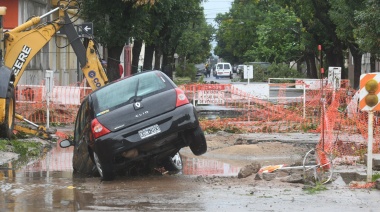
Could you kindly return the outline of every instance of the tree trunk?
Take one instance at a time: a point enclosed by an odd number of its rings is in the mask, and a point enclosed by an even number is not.
[[[343,50],[340,44],[336,46],[331,48],[325,49],[326,58],[327,64],[324,65],[325,71],[325,73],[328,69],[328,67],[341,67],[342,69],[342,79],[347,79],[348,77],[348,75],[346,71],[344,71],[344,61]]]
[[[106,70],[107,72],[107,76],[109,80],[109,82],[111,82],[120,78],[119,66],[120,62],[120,56],[122,52],[124,46],[117,46],[113,47],[109,47],[107,52],[108,54],[107,62],[107,66]]]
[[[354,89],[360,88],[359,87],[361,71],[362,53],[361,54],[357,45],[350,45],[349,47],[351,54],[353,58],[354,72],[354,83],[353,81]]]
[[[132,69],[132,74],[137,73],[139,60],[140,58],[140,54],[142,46],[142,40],[134,40],[134,42],[132,52],[132,66],[131,71]]]
[[[160,47],[157,47],[156,45],[155,52],[155,57],[154,70],[163,70],[160,68],[164,66],[161,66],[161,57],[162,53]]]
[[[354,84],[353,84],[355,89],[358,89],[359,87],[361,71],[361,66],[362,56],[361,54],[357,56],[354,56],[353,54],[354,71]]]
[[[308,71],[310,75],[309,77],[313,79],[318,79],[318,73],[315,60],[315,54],[311,52],[307,52],[309,53],[306,53],[306,60],[307,60],[309,65],[308,69],[309,69]]]
[[[305,60],[307,68],[306,73],[307,71],[307,78],[312,78],[311,73],[311,66],[310,62],[306,56],[305,59]]]
[[[376,72],[379,70],[376,70],[376,59],[377,61],[376,55],[372,54],[371,53],[370,62],[370,68],[371,72]]]
[[[169,62],[169,58],[168,54],[164,54],[163,57],[162,65],[164,73],[171,79],[173,79],[173,72],[171,64]]]
[[[152,44],[150,45],[145,45],[145,52],[144,57],[143,70],[153,70],[152,64],[153,62],[153,55],[155,47],[156,46]]]

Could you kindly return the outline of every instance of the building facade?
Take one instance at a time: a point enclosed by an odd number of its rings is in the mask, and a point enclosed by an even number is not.
[[[56,33],[51,39],[29,63],[25,71],[18,84],[21,85],[38,85],[42,83],[45,75],[46,70],[54,70],[54,81],[56,85],[69,85],[76,84],[83,79],[81,71],[78,64],[77,58],[65,35],[58,33]],[[58,0],[0,0],[0,6],[4,6],[7,7],[6,13],[3,18],[3,26],[4,30],[10,30],[24,23],[32,17],[37,16],[41,16],[56,8]],[[58,16],[58,12],[55,12],[41,19],[41,24],[55,20]],[[83,23],[83,20],[77,19],[74,24],[79,25]],[[35,42],[31,40],[30,42]]]

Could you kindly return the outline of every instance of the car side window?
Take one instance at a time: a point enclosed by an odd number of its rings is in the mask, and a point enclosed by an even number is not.
[[[77,115],[76,122],[75,130],[74,135],[74,140],[77,141],[79,140],[83,133],[83,131],[86,125],[86,122],[88,122],[89,116],[89,110],[88,99],[87,99],[82,103]]]
[[[74,141],[77,141],[80,135],[81,128],[80,123],[81,116],[82,112],[81,113],[83,106],[82,104],[80,108],[78,111],[75,123],[74,134]]]

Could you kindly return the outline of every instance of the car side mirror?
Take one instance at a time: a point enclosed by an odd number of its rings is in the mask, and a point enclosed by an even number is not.
[[[71,141],[66,139],[64,140],[62,140],[59,144],[61,148],[66,148],[74,145],[75,144]]]

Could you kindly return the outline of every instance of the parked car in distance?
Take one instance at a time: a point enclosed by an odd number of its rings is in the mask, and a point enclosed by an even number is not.
[[[197,69],[196,77],[204,76],[206,72],[205,68],[205,64],[201,63],[202,64],[196,64],[195,66]]]
[[[204,134],[200,126],[194,106],[190,103],[182,90],[178,88],[170,78],[161,71],[146,71],[119,80],[102,87],[88,95],[82,102],[76,118],[73,140],[64,140],[59,144],[63,148],[74,146],[73,165],[74,172],[89,174],[97,170],[103,180],[112,180],[116,173],[133,170],[146,171],[159,167],[163,167],[168,171],[180,171],[182,167],[182,160],[178,150],[188,145],[195,155],[200,155],[206,152],[207,146]]]
[[[230,63],[217,63],[216,66],[216,75],[217,79],[219,77],[231,77],[233,72],[232,71],[232,67]]]
[[[243,72],[244,70],[244,65],[238,65],[237,70],[237,74],[239,74]]]

